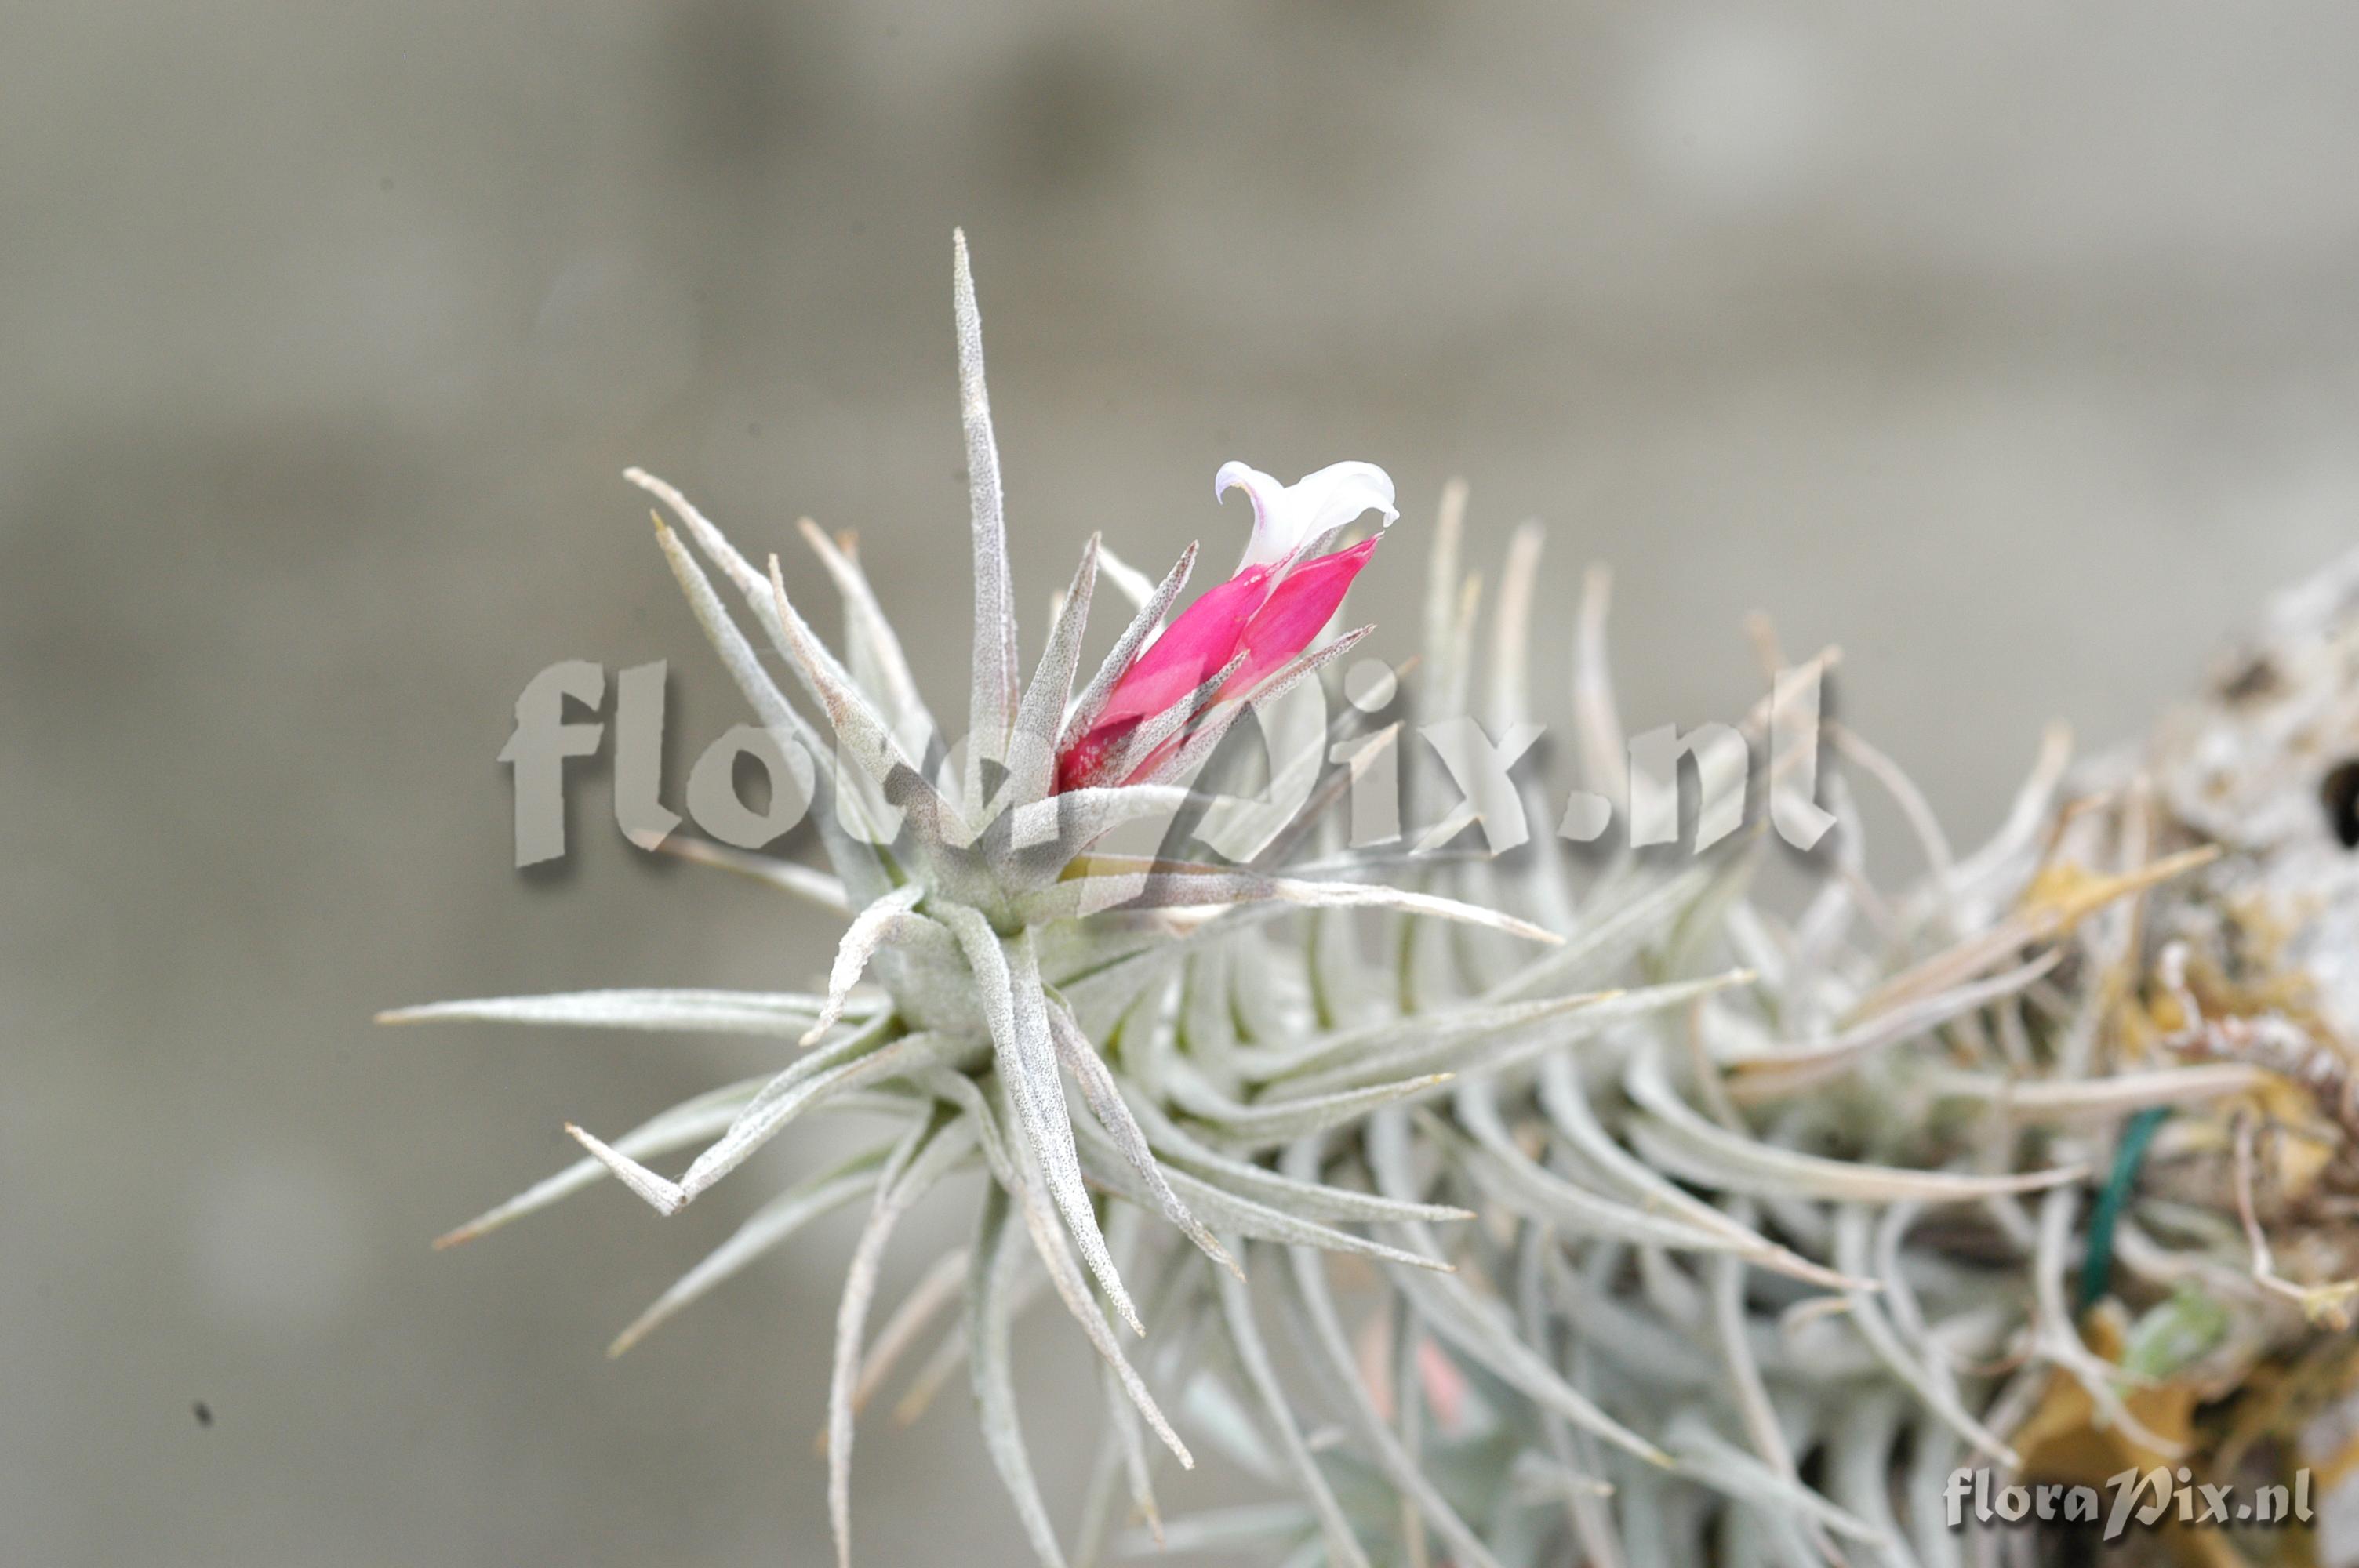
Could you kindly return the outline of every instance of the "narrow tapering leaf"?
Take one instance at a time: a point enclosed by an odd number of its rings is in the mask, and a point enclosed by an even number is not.
[[[1173,1191],[1107,1065],[1060,1000],[1051,998],[1047,1015],[1057,1054],[1104,1132],[1147,1187],[1164,1216],[1215,1262],[1232,1271],[1238,1267],[1210,1231],[1189,1210]]]
[[[1016,712],[1007,753],[1009,777],[1003,795],[1008,806],[1020,806],[1043,799],[1054,785],[1057,768],[1058,739],[1079,660],[1098,569],[1098,537],[1091,536],[1030,682]]]
[[[1117,681],[1158,627],[1190,574],[1198,548],[1192,542],[1150,595],[1146,599],[1074,705],[1060,734],[1057,747],[1060,753],[1072,746],[1098,719]]]
[[[975,597],[972,664],[967,795],[971,801],[982,799],[981,765],[1004,759],[1017,699],[1017,658],[1016,612],[1005,521],[1003,484],[986,384],[981,323],[963,230],[954,232],[954,308],[962,420],[964,428]]]
[[[1025,1136],[1039,1162],[1048,1192],[1064,1219],[1082,1255],[1125,1321],[1141,1335],[1145,1330],[1107,1251],[1084,1186],[1047,1019],[1047,1009],[1029,928],[1004,942],[979,912],[953,903],[940,912],[964,950],[977,986],[979,1005],[988,1024],[1003,1079]]]
[[[1267,1426],[1277,1435],[1281,1454],[1318,1519],[1332,1564],[1365,1568],[1369,1560],[1352,1530],[1342,1505],[1328,1484],[1296,1422],[1288,1395],[1280,1382],[1256,1317],[1251,1291],[1241,1274],[1218,1281],[1222,1308],[1229,1336],[1247,1381],[1260,1400]]]
[[[619,989],[447,1001],[389,1011],[377,1015],[377,1022],[395,1025],[436,1022],[495,1022],[552,1026],[726,1033],[800,1037],[824,1011],[827,999],[804,994],[707,990]]]
[[[793,1185],[756,1211],[723,1243],[665,1292],[609,1345],[608,1356],[620,1357],[672,1315],[748,1266],[765,1252],[785,1241],[810,1221],[864,1195],[875,1184],[886,1151],[869,1151]]]
[[[918,925],[923,918],[909,914],[927,892],[922,884],[911,883],[891,891],[866,907],[855,917],[842,937],[830,976],[828,994],[814,1023],[799,1041],[806,1046],[815,1044],[842,1014],[853,989],[876,950],[904,927]]]
[[[985,1447],[1014,1505],[1034,1552],[1043,1568],[1064,1568],[1063,1555],[1039,1490],[1017,1413],[1010,1361],[1010,1308],[1008,1279],[1021,1231],[1008,1225],[1010,1201],[1005,1188],[995,1184],[986,1191],[973,1250],[976,1265],[970,1275],[965,1338],[972,1382]]]
[[[853,1440],[854,1392],[861,1363],[862,1341],[886,1247],[903,1215],[973,1145],[973,1130],[958,1119],[939,1117],[918,1120],[884,1162],[871,1212],[853,1249],[838,1306],[829,1398],[828,1459],[830,1515],[839,1568],[850,1568],[850,1470]]]

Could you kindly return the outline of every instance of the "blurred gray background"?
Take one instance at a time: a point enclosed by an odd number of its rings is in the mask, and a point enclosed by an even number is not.
[[[816,5],[781,0],[192,6],[128,3],[0,9],[0,1558],[21,1564],[819,1564],[830,1561],[814,1433],[847,1222],[830,1225],[613,1364],[605,1339],[785,1177],[842,1144],[812,1128],[670,1223],[609,1186],[476,1246],[437,1256],[428,1238],[564,1161],[563,1119],[607,1130],[770,1058],[748,1042],[371,1028],[374,1009],[437,997],[619,984],[805,985],[821,972],[832,928],[760,890],[627,849],[591,772],[564,874],[514,873],[502,745],[523,682],[555,659],[671,660],[685,755],[738,719],[617,472],[641,461],[681,481],[748,544],[788,548],[798,514],[854,530],[932,687],[962,691],[966,573],[948,291],[951,224],[974,241],[1026,611],[1035,617],[1089,529],[1153,567],[1200,535],[1218,560],[1243,530],[1209,489],[1228,457],[1291,475],[1346,456],[1388,466],[1408,515],[1361,590],[1388,654],[1408,651],[1418,558],[1443,478],[1469,475],[1479,548],[1547,518],[1543,693],[1561,697],[1566,603],[1584,561],[1614,563],[1625,711],[1635,724],[1734,716],[1758,693],[1740,617],[1769,609],[1791,647],[1842,643],[1848,715],[1914,772],[1964,841],[1989,829],[2050,715],[2094,743],[2135,737],[2262,592],[2359,536],[2359,14],[2346,5],[1311,4]],[[1016,1562],[1020,1542],[955,1390],[917,1429],[864,1425],[854,1497],[862,1561],[921,1566]],[[1042,1316],[1032,1327],[1032,1431],[1069,1518],[1098,1408],[1070,1335]],[[953,1199],[903,1233],[888,1300],[968,1221]]]

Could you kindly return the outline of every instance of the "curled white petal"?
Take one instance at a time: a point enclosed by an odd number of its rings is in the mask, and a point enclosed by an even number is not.
[[[1393,481],[1383,469],[1367,462],[1345,461],[1317,470],[1288,486],[1239,460],[1224,463],[1215,475],[1216,500],[1233,488],[1244,490],[1255,509],[1253,533],[1237,570],[1263,565],[1284,570],[1317,538],[1372,510],[1381,513],[1386,526],[1397,518]]]

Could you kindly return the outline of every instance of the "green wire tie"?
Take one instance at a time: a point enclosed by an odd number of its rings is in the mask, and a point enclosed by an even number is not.
[[[2084,1314],[2110,1291],[2115,1229],[2156,1130],[2170,1113],[2169,1106],[2158,1106],[2138,1112],[2127,1122],[2110,1173],[2093,1211],[2080,1281],[2079,1308]]]

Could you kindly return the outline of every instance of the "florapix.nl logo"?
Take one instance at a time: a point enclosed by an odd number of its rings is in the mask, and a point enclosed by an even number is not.
[[[1519,722],[1494,731],[1465,715],[1411,724],[1390,717],[1400,696],[1396,671],[1373,658],[1353,665],[1342,681],[1344,699],[1362,723],[1333,725],[1324,687],[1309,680],[1275,701],[1251,703],[1266,785],[1256,795],[1212,794],[1185,831],[1233,861],[1248,860],[1310,806],[1325,763],[1344,769],[1349,847],[1358,849],[1410,842],[1410,853],[1436,852],[1472,827],[1489,854],[1506,854],[1533,840],[1536,794],[1521,776],[1547,733],[1540,724]],[[1800,850],[1814,848],[1835,819],[1815,801],[1824,661],[1778,672],[1767,698],[1744,724],[1662,725],[1629,737],[1617,795],[1574,788],[1539,830],[1575,845],[1599,842],[1621,815],[1632,849],[1675,843],[1681,837],[1681,776],[1696,779],[1692,849],[1701,854],[1744,826],[1757,739],[1766,732],[1766,814],[1779,838]],[[626,839],[654,850],[683,824],[665,775],[666,662],[641,664],[615,673],[610,724],[604,665],[575,658],[548,665],[516,699],[514,730],[498,757],[513,770],[515,865],[536,866],[565,856],[569,763],[611,750],[614,819]],[[827,779],[843,829],[870,842],[890,842],[900,814],[815,740],[815,730],[739,723],[714,738],[696,755],[678,798],[701,832],[748,851],[769,847],[805,820]],[[1431,822],[1414,828],[1403,825],[1403,773],[1428,758],[1456,799]],[[1054,839],[1059,796],[1051,795],[1014,828],[1016,846]],[[936,737],[913,737],[912,752],[956,778],[964,747]],[[749,765],[767,781],[756,803],[740,786]]]
[[[1987,1467],[1952,1470],[1943,1489],[1947,1526],[1953,1530],[1963,1529],[1969,1518],[1984,1527],[2042,1524],[2097,1530],[2102,1541],[2116,1541],[2133,1527],[2149,1529],[2168,1524],[2239,1528],[2309,1525],[2312,1520],[2310,1469],[2297,1469],[2290,1482],[2239,1490],[2234,1485],[2202,1483],[2184,1465],[2176,1468],[2126,1469],[2105,1479],[2103,1490],[2089,1485],[1995,1481]]]

